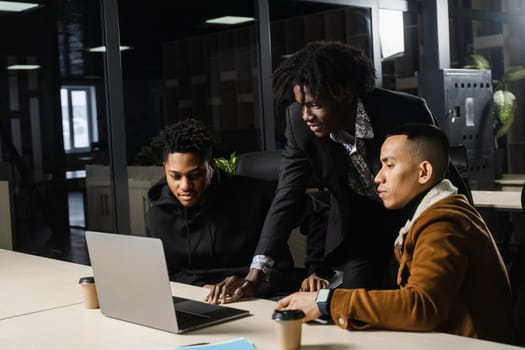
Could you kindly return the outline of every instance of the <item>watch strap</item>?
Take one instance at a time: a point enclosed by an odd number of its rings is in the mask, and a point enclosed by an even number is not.
[[[326,316],[330,316],[330,306],[331,298],[333,293],[333,289],[327,288],[322,288],[327,291],[327,295],[326,300],[322,301],[316,298],[316,302],[322,314]]]

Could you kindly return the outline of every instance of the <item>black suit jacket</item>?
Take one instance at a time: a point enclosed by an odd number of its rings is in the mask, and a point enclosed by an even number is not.
[[[294,102],[287,110],[287,124],[285,133],[287,141],[281,160],[279,182],[272,205],[267,215],[255,254],[259,254],[274,257],[279,248],[286,244],[291,230],[299,224],[303,208],[301,204],[307,184],[313,172],[331,194],[329,222],[326,234],[325,255],[327,261],[335,265],[357,256],[374,256],[380,259],[388,259],[393,251],[393,243],[399,229],[404,223],[403,212],[385,209],[382,203],[360,196],[349,188],[347,176],[347,156],[343,147],[329,138],[320,139],[311,132],[301,117],[301,107]],[[362,101],[373,126],[374,138],[366,141],[367,162],[374,175],[380,170],[380,148],[388,132],[402,124],[411,122],[436,124],[424,99],[412,95],[381,89],[375,89]]]

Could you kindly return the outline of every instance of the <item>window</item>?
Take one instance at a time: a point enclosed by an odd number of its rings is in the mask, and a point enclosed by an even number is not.
[[[97,121],[96,112],[95,89],[93,86],[62,86],[61,91],[62,123],[63,127],[64,149],[66,153],[74,153],[90,151],[92,142],[98,142]]]

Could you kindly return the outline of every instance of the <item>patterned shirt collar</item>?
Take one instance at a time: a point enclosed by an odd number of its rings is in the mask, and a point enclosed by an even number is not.
[[[374,133],[370,119],[365,109],[361,99],[358,96],[357,101],[356,119],[355,130],[355,137],[363,139],[370,139],[374,137]]]
[[[356,117],[355,128],[355,137],[346,131],[342,129],[335,131],[330,134],[331,139],[341,144],[347,144],[354,145],[355,138],[364,139],[372,139],[374,136],[372,125],[369,117],[365,109],[361,99],[358,96],[357,101]]]

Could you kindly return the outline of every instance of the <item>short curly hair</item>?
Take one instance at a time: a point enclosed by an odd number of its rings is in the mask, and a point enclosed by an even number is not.
[[[192,118],[188,118],[167,126],[162,130],[158,136],[154,137],[151,143],[152,147],[162,150],[163,160],[166,161],[169,154],[174,153],[194,153],[199,155],[205,160],[212,160],[212,149],[215,142],[214,136],[210,130],[202,121]]]
[[[303,48],[282,62],[275,70],[272,77],[274,98],[278,107],[284,103],[294,102],[293,87],[297,85],[301,87],[308,86],[314,98],[319,100],[322,90],[326,91],[335,101],[343,101],[347,98],[349,90],[362,97],[367,95],[375,85],[375,70],[371,60],[359,49],[340,42],[326,41],[315,41],[309,43]],[[304,100],[304,91],[302,90],[303,98]]]

